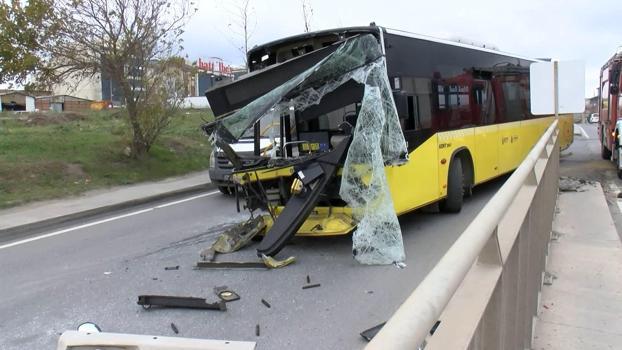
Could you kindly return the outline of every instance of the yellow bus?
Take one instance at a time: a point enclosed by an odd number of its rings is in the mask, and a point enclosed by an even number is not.
[[[553,120],[553,116],[535,116],[530,113],[529,65],[537,60],[505,53],[484,47],[437,39],[371,25],[367,27],[350,27],[303,34],[275,41],[253,48],[248,54],[250,73],[238,80],[209,90],[206,94],[217,121],[203,127],[216,141],[219,154],[228,156],[235,169],[231,179],[236,185],[236,197],[251,211],[265,209],[264,220],[268,227],[266,236],[258,249],[259,254],[275,255],[293,235],[319,236],[349,234],[360,225],[362,216],[374,216],[375,230],[379,230],[387,216],[379,213],[392,205],[391,212],[400,215],[438,201],[443,212],[460,212],[463,200],[477,185],[514,170]],[[241,160],[228,146],[249,130],[255,130],[255,156]],[[571,116],[562,116],[560,120],[562,147],[571,144],[573,135]],[[276,125],[267,143],[261,143],[262,125]]]

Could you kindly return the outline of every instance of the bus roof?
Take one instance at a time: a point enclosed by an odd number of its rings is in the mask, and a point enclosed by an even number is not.
[[[381,30],[387,33],[407,37],[433,42],[469,49],[511,57],[522,59],[533,62],[542,61],[548,61],[547,59],[533,58],[478,46],[430,36],[401,30],[378,26],[372,25],[368,26],[359,26],[335,28],[299,34],[271,41],[254,47],[248,52],[248,56],[269,48],[280,45],[311,38],[325,36],[331,34],[340,35],[351,34],[361,34],[365,33],[378,34]]]

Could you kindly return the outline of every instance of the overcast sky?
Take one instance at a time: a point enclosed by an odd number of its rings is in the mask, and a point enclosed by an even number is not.
[[[595,96],[600,68],[622,43],[622,24],[619,0],[583,1],[540,0],[505,1],[461,1],[457,0],[429,1],[410,0],[404,1],[332,0],[308,0],[313,10],[311,29],[318,30],[346,26],[368,25],[372,20],[378,25],[443,38],[459,37],[496,45],[502,51],[533,57],[549,57],[564,60],[579,59],[586,63],[586,97]],[[185,50],[191,60],[201,57],[220,57],[229,63],[243,63],[243,55],[236,47],[241,46],[242,37],[235,34],[236,25],[230,26],[236,20],[234,0],[196,0],[199,9],[188,25],[185,36]],[[252,32],[250,47],[283,37],[304,32],[301,0],[250,0],[253,8],[254,28]]]

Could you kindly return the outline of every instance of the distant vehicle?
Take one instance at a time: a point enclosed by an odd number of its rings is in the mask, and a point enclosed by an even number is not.
[[[592,113],[588,118],[588,123],[598,123],[599,121],[599,117],[598,113]]]
[[[220,192],[227,195],[234,193],[234,185],[231,180],[231,176],[234,166],[220,149],[215,148],[212,152],[210,159],[209,168],[208,172],[212,183],[217,186]],[[243,138],[237,143],[229,145],[242,160],[243,164],[248,165],[253,163],[258,159],[254,154],[254,140],[251,138]],[[270,148],[270,142],[269,138],[261,138],[260,144],[260,148],[264,150]]]
[[[612,160],[616,165],[618,177],[622,179],[622,146],[620,142],[620,137],[622,134],[622,95],[620,92],[620,86],[622,78],[621,72],[622,68],[622,53],[617,53],[610,59],[609,59],[601,69],[600,76],[598,128],[599,136],[601,143],[601,155],[603,159]]]

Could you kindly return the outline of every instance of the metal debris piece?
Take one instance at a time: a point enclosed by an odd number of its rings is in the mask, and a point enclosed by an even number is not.
[[[280,268],[291,264],[295,262],[296,261],[295,257],[291,256],[283,260],[278,260],[272,257],[262,254],[261,257],[265,265],[270,268]]]
[[[261,300],[262,304],[264,304],[267,308],[271,308],[271,306],[266,300],[262,299]]]
[[[165,270],[179,270],[179,267],[181,266],[177,265],[175,266],[169,266],[165,267]]]
[[[204,261],[200,261],[195,264],[195,269],[209,268],[220,269],[267,269],[268,267],[262,262],[218,262]]]
[[[256,336],[260,336],[260,326],[258,323],[255,328],[255,332]]]
[[[177,327],[174,323],[172,323],[170,324],[171,328],[175,334],[179,334],[179,331]]]
[[[319,284],[315,284],[307,285],[303,286],[302,289],[307,289],[319,287],[322,285],[318,283]]]
[[[213,261],[214,259],[215,253],[229,253],[237,251],[248,244],[252,239],[255,236],[264,230],[266,226],[262,216],[257,216],[246,221],[246,222],[238,224],[222,233],[211,246],[200,253],[201,257],[204,261]]]
[[[154,306],[164,307],[185,308],[205,309],[226,311],[226,305],[224,301],[209,303],[204,298],[188,297],[167,296],[155,295],[139,295],[138,298],[137,304],[143,306],[143,308],[148,309]]]
[[[215,294],[222,300],[226,302],[234,301],[240,299],[240,296],[238,294],[231,290],[226,286],[222,286],[218,287],[215,287],[214,290]]]
[[[310,276],[308,274],[306,277],[307,284],[310,284],[311,282]]]
[[[360,333],[360,334],[365,340],[370,341],[372,340],[375,335],[379,332],[386,323],[387,322],[382,322],[384,323],[379,324]]]

